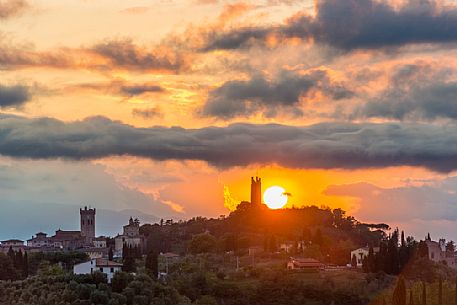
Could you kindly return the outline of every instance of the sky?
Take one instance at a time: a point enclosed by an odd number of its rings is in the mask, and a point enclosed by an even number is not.
[[[272,0],[250,1],[212,0],[65,0],[0,0],[0,238],[26,238],[39,231],[53,232],[58,229],[78,229],[78,209],[86,205],[98,208],[97,234],[116,235],[130,215],[149,222],[162,218],[187,219],[195,216],[216,217],[230,213],[241,200],[249,200],[250,176],[262,176],[263,189],[275,185],[282,186],[289,195],[287,207],[309,205],[342,208],[362,222],[384,222],[420,239],[430,232],[433,238],[457,239],[457,30],[457,0]]]

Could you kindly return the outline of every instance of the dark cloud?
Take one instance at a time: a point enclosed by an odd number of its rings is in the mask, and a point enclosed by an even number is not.
[[[340,85],[335,85],[331,83],[325,71],[315,71],[307,74],[303,74],[287,71],[283,71],[276,79],[270,80],[262,75],[257,75],[247,80],[235,80],[226,82],[221,86],[211,91],[202,112],[204,115],[225,118],[231,118],[237,116],[248,116],[260,112],[267,116],[274,116],[277,110],[284,108],[290,110],[297,115],[302,113],[300,106],[300,97],[310,95],[313,90],[317,90],[334,99],[342,99],[352,96],[352,92]]]
[[[60,69],[85,69],[104,72],[112,70],[153,71],[161,71],[171,73],[176,73],[188,68],[189,64],[186,56],[178,54],[166,47],[154,46],[150,48],[136,44],[130,40],[109,40],[84,48],[60,48],[44,51],[34,49],[31,45],[27,44],[18,45],[13,43],[4,37],[0,37],[0,67],[3,69],[15,69],[41,67],[46,67]]]
[[[131,96],[135,96],[153,92],[163,92],[164,90],[163,88],[157,85],[150,85],[144,84],[142,85],[124,85],[120,87],[120,91],[126,95]]]
[[[4,1],[0,1],[0,19],[7,19],[21,14],[24,10],[28,8],[29,6],[28,2],[24,0],[2,0]]]
[[[10,86],[0,85],[0,108],[5,108],[12,107],[16,108],[21,106],[28,101],[31,97],[28,87],[20,85]]]
[[[50,118],[32,119],[17,117],[0,117],[0,154],[13,157],[41,159],[59,158],[76,159],[90,159],[120,155],[129,155],[150,158],[156,160],[204,160],[217,167],[245,166],[252,164],[268,164],[275,163],[286,167],[303,168],[364,168],[406,165],[426,167],[436,171],[447,172],[457,169],[457,141],[457,127],[453,125],[448,126],[411,124],[346,124],[330,123],[299,127],[272,124],[266,125],[236,124],[225,127],[208,127],[199,129],[167,128],[161,127],[137,128],[101,117],[96,117],[71,123],[66,123]]]
[[[96,45],[91,48],[91,51],[109,60],[113,66],[127,69],[148,70],[168,70],[179,71],[185,64],[183,58],[171,52],[150,49],[136,45],[132,41],[127,39],[128,40],[111,40]]]
[[[151,93],[160,93],[166,90],[162,87],[153,83],[132,83],[121,80],[115,80],[113,81],[105,82],[85,83],[74,85],[69,86],[64,89],[65,91],[74,90],[90,90],[102,92],[123,96],[129,98],[146,94]]]
[[[254,43],[259,44],[265,43],[269,36],[274,36],[279,39],[298,38],[306,40],[311,39],[319,43],[330,45],[337,48],[346,50],[379,48],[416,43],[438,43],[457,42],[457,8],[450,6],[440,6],[437,1],[429,0],[410,0],[398,10],[384,2],[371,0],[324,0],[317,2],[317,13],[314,18],[307,15],[295,16],[282,25],[240,28],[221,33],[216,32],[209,36],[208,42],[204,50],[225,49],[236,49],[249,46]]]
[[[450,69],[445,68],[438,69],[426,64],[411,64],[398,67],[391,76],[388,87],[378,95],[362,105],[355,110],[352,118],[369,118],[373,117],[394,119],[398,120],[409,119],[419,119],[432,120],[442,118],[453,119],[457,119],[457,82],[452,79],[455,72]]]
[[[133,115],[136,116],[140,117],[144,119],[150,119],[158,117],[160,117],[163,115],[161,110],[157,107],[152,107],[154,108],[140,109],[133,109],[132,112]]]

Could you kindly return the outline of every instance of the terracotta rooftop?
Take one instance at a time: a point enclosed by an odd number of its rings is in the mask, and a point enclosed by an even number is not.
[[[11,240],[6,240],[0,242],[2,243],[24,243],[24,241],[17,239],[9,239]]]
[[[121,267],[124,265],[113,261],[110,261],[106,259],[101,258],[97,258],[96,261],[96,266],[99,267]]]
[[[166,258],[176,258],[180,257],[180,255],[175,253],[170,252],[164,253],[163,253],[160,255]]]
[[[300,267],[322,267],[323,265],[322,263],[315,259],[309,258],[291,258],[291,261],[295,266]]]

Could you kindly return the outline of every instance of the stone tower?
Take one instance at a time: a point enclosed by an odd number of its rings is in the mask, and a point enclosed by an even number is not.
[[[80,209],[80,221],[81,235],[86,238],[85,239],[86,244],[91,244],[93,240],[95,237],[95,218],[96,210],[94,207],[93,209],[89,208],[89,210],[85,205],[84,209]]]
[[[260,205],[262,201],[261,196],[262,198],[261,187],[261,178],[257,177],[251,177],[251,203],[253,204]]]

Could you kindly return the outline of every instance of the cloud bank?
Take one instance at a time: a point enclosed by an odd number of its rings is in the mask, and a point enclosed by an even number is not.
[[[10,86],[0,85],[0,108],[15,107],[13,108],[19,107],[26,103],[31,97],[29,90],[29,88],[25,86],[19,85]]]
[[[206,51],[218,49],[236,49],[246,47],[255,44],[266,44],[268,39],[272,37],[279,40],[298,38],[306,41],[310,40],[344,50],[380,48],[420,43],[453,43],[457,41],[457,32],[453,29],[457,28],[457,8],[450,6],[442,7],[438,1],[428,0],[419,1],[415,0],[409,0],[401,7],[397,9],[383,1],[367,0],[323,0],[317,2],[315,17],[303,14],[295,15],[283,24],[270,26],[253,26],[234,29],[221,33],[213,33],[204,49]]]
[[[39,159],[63,158],[68,159],[92,159],[110,156],[127,155],[150,158],[156,160],[201,160],[218,167],[244,166],[252,164],[269,164],[274,163],[291,168],[342,168],[349,169],[408,165],[425,167],[435,171],[446,172],[457,169],[457,127],[452,125],[447,126],[412,124],[373,124],[325,123],[302,127],[271,124],[265,125],[243,124],[235,124],[224,127],[207,127],[199,129],[167,128],[161,127],[137,128],[101,117],[96,117],[70,123],[48,118],[30,119],[20,117],[0,116],[0,154],[6,156]]]
[[[228,119],[237,116],[248,116],[260,111],[270,117],[276,115],[276,111],[285,108],[297,115],[301,115],[302,111],[300,107],[301,98],[318,91],[324,95],[336,100],[347,98],[353,95],[351,91],[338,84],[332,84],[326,72],[324,71],[314,71],[304,74],[283,70],[276,79],[271,80],[261,75],[255,75],[247,80],[238,80],[228,81],[219,87],[211,91],[202,112],[205,115],[218,117]]]

